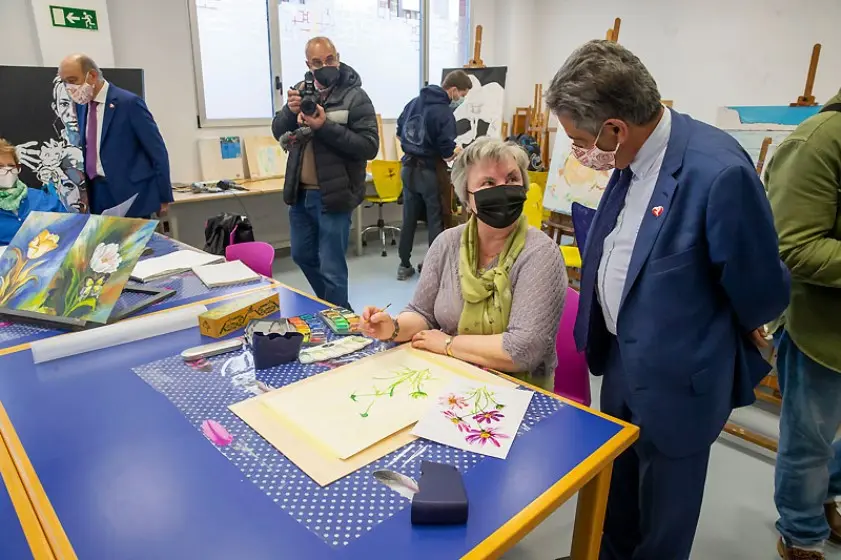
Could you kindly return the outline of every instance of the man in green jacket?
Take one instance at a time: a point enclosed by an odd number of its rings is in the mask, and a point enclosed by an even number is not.
[[[841,517],[836,510],[834,498],[841,495],[841,441],[834,441],[841,424],[841,97],[840,93],[827,103],[822,111],[803,122],[780,146],[769,163],[766,180],[780,243],[780,254],[792,275],[791,302],[786,312],[784,330],[778,333],[778,375],[783,399],[780,423],[780,441],[775,476],[775,502],[780,517],[776,526],[782,536],[777,547],[783,559],[822,560],[825,539],[841,544]]]

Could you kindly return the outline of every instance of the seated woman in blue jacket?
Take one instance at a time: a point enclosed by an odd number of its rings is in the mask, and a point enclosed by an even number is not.
[[[20,163],[15,147],[0,137],[0,246],[8,245],[31,211],[56,212],[67,212],[57,195],[49,193],[36,189],[30,189],[19,179]]]

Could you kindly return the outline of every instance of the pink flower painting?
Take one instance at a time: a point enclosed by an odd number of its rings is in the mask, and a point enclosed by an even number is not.
[[[449,410],[442,412],[444,416],[453,423],[460,432],[465,432],[469,430],[469,425],[460,417],[453,412]]]
[[[448,408],[451,410],[458,409],[463,409],[469,406],[465,398],[462,396],[451,393],[438,398],[439,404]]]
[[[507,439],[511,437],[503,433],[499,432],[493,427],[487,427],[476,430],[469,429],[468,434],[465,439],[468,443],[483,446],[489,442],[497,447],[500,447],[499,439]]]
[[[490,424],[501,421],[505,417],[502,413],[495,409],[487,411],[485,411],[474,415],[473,418],[478,424],[486,423]]]

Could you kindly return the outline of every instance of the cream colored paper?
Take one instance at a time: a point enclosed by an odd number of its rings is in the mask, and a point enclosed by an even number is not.
[[[285,177],[288,154],[282,150],[278,141],[270,136],[250,136],[244,138],[245,150],[245,157],[248,176],[251,180]]]
[[[410,426],[422,416],[426,409],[422,407],[415,418],[401,428],[392,427],[403,422],[384,421],[388,427],[378,428],[379,423],[376,405],[369,411],[369,417],[359,418],[359,409],[342,406],[343,413],[330,409],[326,402],[337,400],[331,394],[341,395],[353,385],[344,378],[351,376],[363,376],[356,371],[367,372],[367,381],[392,367],[422,366],[450,380],[476,380],[503,387],[513,387],[514,384],[491,373],[457,360],[413,349],[407,344],[389,351],[375,355],[230,406],[232,411],[292,461],[303,471],[320,485],[325,486],[415,440],[410,433]],[[312,434],[312,428],[302,428],[309,418],[318,415],[328,416],[330,420],[318,424],[328,428],[348,422],[358,426],[362,420],[372,420],[371,425],[361,424],[367,429],[377,430],[377,436],[364,437],[356,441],[355,446],[364,445],[363,441],[373,441],[368,447],[343,460],[319,437]],[[277,395],[287,394],[300,401],[295,407],[296,414],[303,410],[304,416],[292,419],[289,409],[277,410]],[[427,408],[436,402],[430,394],[424,404]],[[291,400],[283,397],[280,402],[285,403]],[[344,397],[353,402],[346,393]]]

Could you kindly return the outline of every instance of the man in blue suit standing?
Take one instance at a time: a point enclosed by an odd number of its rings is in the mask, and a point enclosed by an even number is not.
[[[75,54],[64,59],[59,68],[59,75],[76,105],[91,213],[96,214],[126,202],[135,197],[127,212],[126,217],[150,218],[153,213],[164,213],[173,199],[170,177],[168,153],[161,134],[143,99],[134,94],[108,83],[96,63],[87,55]]]
[[[591,372],[603,376],[601,411],[640,426],[640,440],[614,463],[600,558],[614,560],[676,560],[689,558],[701,507],[710,450],[732,409],[754,401],[753,388],[771,370],[756,346],[765,344],[763,325],[777,317],[788,305],[790,277],[779,259],[774,221],[762,185],[746,152],[726,133],[662,106],[656,83],[638,58],[620,45],[607,41],[591,41],[574,52],[554,77],[546,101],[573,143],[573,154],[583,165],[600,170],[616,168],[602,197],[584,248],[580,303],[575,330],[576,343],[586,354]]]

